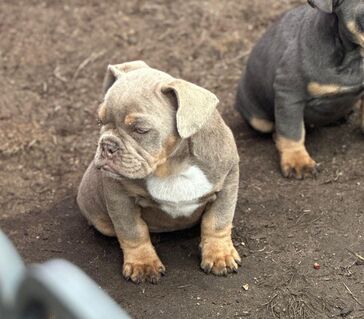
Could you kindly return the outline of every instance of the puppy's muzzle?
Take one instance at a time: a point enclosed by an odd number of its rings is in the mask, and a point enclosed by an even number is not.
[[[97,160],[96,163],[96,167],[99,169],[103,168],[105,169],[109,168],[107,164],[108,164],[109,161],[113,161],[113,159],[115,159],[117,155],[120,156],[122,151],[121,143],[118,142],[117,139],[112,136],[106,136],[99,140],[98,155],[96,156]]]
[[[137,143],[127,136],[118,137],[111,133],[104,133],[99,140],[97,151],[95,157],[95,164],[96,168],[121,176],[129,178],[143,178],[146,176],[153,170],[154,158],[147,152],[138,146]]]
[[[120,150],[120,148],[116,142],[107,140],[101,142],[101,148],[102,154],[100,155],[104,158],[112,158],[116,152]]]

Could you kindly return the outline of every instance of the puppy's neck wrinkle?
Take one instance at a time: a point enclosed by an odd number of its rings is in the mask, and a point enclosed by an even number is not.
[[[182,139],[181,139],[170,154],[169,153],[168,160],[170,160],[176,158],[185,158],[187,154],[190,155],[190,149],[188,140]]]
[[[189,151],[188,142],[185,140],[180,140],[173,150],[168,156],[167,160],[162,164],[157,167],[153,175],[158,177],[165,178],[171,176],[177,175],[184,169],[189,165],[190,152]]]

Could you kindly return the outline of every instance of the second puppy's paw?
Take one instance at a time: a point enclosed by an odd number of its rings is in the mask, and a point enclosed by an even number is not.
[[[303,179],[308,176],[316,177],[318,172],[317,171],[317,165],[315,161],[310,157],[307,151],[303,149],[304,150],[300,150],[291,152],[291,151],[281,153],[281,169],[282,173],[285,177],[290,178]]]

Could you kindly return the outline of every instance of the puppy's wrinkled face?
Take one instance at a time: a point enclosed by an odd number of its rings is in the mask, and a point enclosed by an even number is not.
[[[364,0],[307,0],[312,7],[329,14],[335,14],[338,20],[339,25],[340,33],[350,40],[352,42],[364,48]]]
[[[104,101],[99,107],[98,116],[102,126],[101,133],[95,158],[96,167],[109,172],[111,176],[117,178],[121,176],[133,179],[144,178],[153,172],[159,165],[164,163],[168,157],[174,150],[180,139],[176,129],[176,104],[172,96],[163,93],[161,89],[162,83],[174,79],[166,74],[150,68],[144,68],[126,74],[115,82],[107,91]]]
[[[335,5],[334,10],[338,18],[341,28],[348,38],[354,43],[364,48],[364,0],[337,0]]]

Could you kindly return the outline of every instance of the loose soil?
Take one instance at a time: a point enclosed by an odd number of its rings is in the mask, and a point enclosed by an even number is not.
[[[309,133],[307,145],[311,154],[320,164],[321,172],[318,178],[299,181],[283,179],[279,171],[277,153],[270,137],[261,136],[247,128],[233,108],[234,97],[238,81],[252,46],[266,28],[285,10],[305,2],[297,0],[205,1],[190,0],[126,1],[71,1],[1,0],[0,5],[0,186],[0,226],[11,239],[27,263],[42,262],[52,258],[64,258],[78,265],[135,318],[364,318],[364,269],[353,252],[364,256],[364,170],[364,140],[358,128],[358,115],[354,114],[344,123],[315,130]],[[241,179],[233,239],[244,261],[239,272],[220,279],[199,270],[198,229],[175,233],[152,236],[156,248],[168,272],[158,285],[142,284],[138,286],[124,280],[121,275],[122,255],[116,240],[104,237],[86,224],[75,204],[76,190],[81,177],[95,150],[98,133],[95,113],[100,97],[103,77],[107,64],[143,59],[152,66],[215,91],[221,101],[219,109],[235,135],[241,158]],[[320,263],[320,270],[313,269],[314,263]]]

